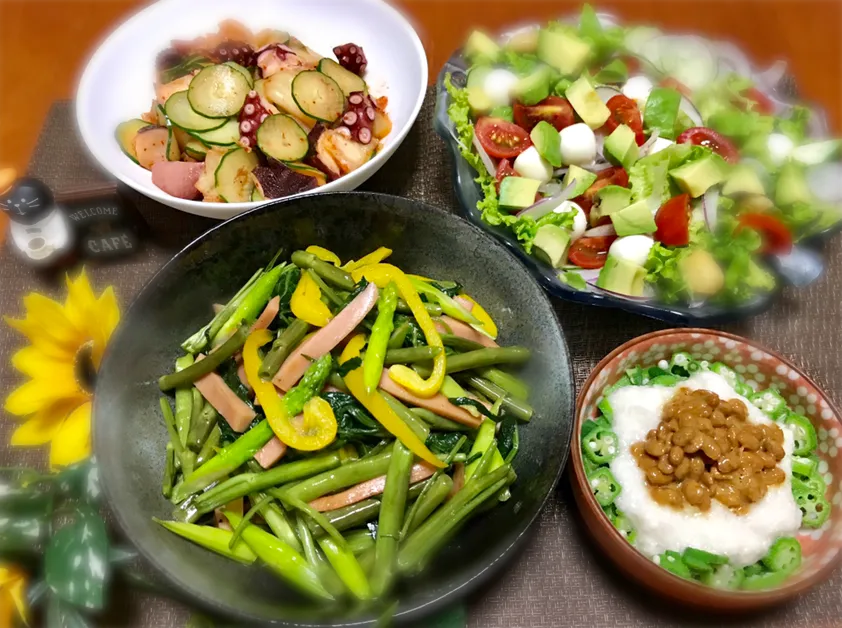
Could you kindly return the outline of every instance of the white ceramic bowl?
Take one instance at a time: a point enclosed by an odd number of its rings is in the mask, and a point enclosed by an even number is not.
[[[394,126],[380,152],[360,169],[312,191],[324,192],[353,190],[367,180],[386,162],[403,140],[417,117],[426,91],[428,75],[426,55],[422,43],[411,26],[398,11],[380,0],[180,0],[161,0],[136,14],[110,34],[91,58],[81,78],[76,97],[77,122],[85,144],[102,167],[121,181],[150,198],[182,211],[218,219],[226,219],[255,207],[261,203],[208,203],[178,199],[167,194],[151,183],[151,173],[133,162],[121,152],[115,138],[116,125],[148,110],[154,95],[155,60],[158,53],[169,47],[172,39],[188,39],[216,31],[219,23],[228,18],[236,19],[253,30],[272,28],[288,31],[317,52],[332,57],[333,46],[354,42],[364,48],[368,61],[366,79],[374,96],[388,95],[388,113]]]

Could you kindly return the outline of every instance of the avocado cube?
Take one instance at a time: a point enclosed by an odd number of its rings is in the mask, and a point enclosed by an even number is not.
[[[615,257],[609,254],[597,280],[597,286],[606,290],[630,296],[642,296],[646,272],[645,268],[621,258]]]
[[[493,103],[486,93],[481,88],[474,86],[467,88],[468,103],[470,107],[472,116],[476,118],[486,115],[490,112],[493,107]]]
[[[642,200],[637,202],[611,214],[610,216],[616,232],[618,236],[624,236],[654,233],[657,229],[652,212],[646,200]]]
[[[721,157],[712,152],[702,157],[669,171],[669,173],[683,191],[694,198],[702,196],[709,188],[722,182],[726,177],[726,170],[724,162]]]
[[[554,268],[559,268],[566,263],[569,246],[571,242],[571,237],[569,232],[563,228],[557,225],[548,224],[539,228],[533,241],[533,252],[538,258],[547,263]]]
[[[520,79],[515,85],[513,92],[515,98],[524,105],[531,106],[537,104],[549,96],[551,88],[552,70],[547,66],[541,65],[528,75]]]
[[[468,88],[476,87],[482,89],[483,87],[486,76],[490,73],[493,68],[489,65],[477,65],[470,68],[467,73],[466,86]]]
[[[743,194],[750,195],[764,195],[765,191],[764,187],[755,169],[746,164],[741,164],[734,168],[725,183],[722,190],[722,194],[726,196],[734,196]]]
[[[812,197],[806,181],[803,167],[793,162],[788,162],[781,169],[775,189],[775,202],[780,207],[786,207],[801,202],[810,202]]]
[[[492,63],[496,61],[502,48],[490,37],[486,34],[480,31],[473,31],[469,37],[464,48],[464,53],[466,57],[475,61],[481,59]]]
[[[568,170],[563,180],[562,186],[566,187],[575,181],[575,186],[569,194],[569,198],[574,198],[583,194],[597,179],[597,175],[580,167],[575,165],[571,165]]]
[[[592,223],[596,223],[601,217],[610,216],[624,209],[630,205],[632,192],[630,189],[614,185],[608,185],[597,192],[598,203],[592,209],[590,215]]]
[[[604,141],[604,152],[616,163],[627,169],[635,163],[639,157],[639,148],[636,141],[636,133],[624,123],[615,129]]]
[[[535,204],[535,197],[542,182],[538,180],[515,176],[510,176],[503,179],[500,185],[499,205],[503,208],[511,210],[520,210]]]
[[[576,75],[580,73],[592,52],[591,45],[574,34],[569,32],[542,29],[539,33],[538,40],[537,55],[540,60],[557,69],[564,75]]]
[[[527,28],[511,35],[504,45],[505,49],[514,52],[521,54],[534,54],[538,49],[539,29],[535,28]]]
[[[610,115],[610,111],[594,89],[586,77],[580,77],[567,88],[566,93],[567,99],[584,122],[592,129],[598,129],[604,125]]]

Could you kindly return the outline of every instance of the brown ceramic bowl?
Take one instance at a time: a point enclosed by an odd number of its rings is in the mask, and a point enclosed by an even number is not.
[[[633,339],[613,351],[598,364],[585,383],[578,397],[571,459],[573,492],[586,528],[598,545],[628,576],[656,592],[681,603],[716,611],[746,611],[782,603],[828,578],[842,557],[842,426],[840,414],[831,401],[807,375],[783,357],[744,338],[718,331],[691,328],[658,331]],[[696,359],[722,362],[734,369],[754,388],[778,387],[792,409],[808,417],[819,435],[820,470],[828,486],[826,497],[833,507],[829,520],[818,530],[802,529],[797,538],[802,546],[802,566],[779,587],[756,592],[719,590],[675,576],[652,561],[626,541],[610,522],[592,494],[583,467],[580,433],[583,422],[598,415],[597,406],[606,388],[614,383],[632,366],[651,366],[679,351],[690,352]]]

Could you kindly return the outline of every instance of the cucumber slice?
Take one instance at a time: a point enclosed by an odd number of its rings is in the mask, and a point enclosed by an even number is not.
[[[195,131],[204,132],[220,128],[225,124],[226,120],[222,118],[212,118],[206,117],[195,112],[192,108],[190,104],[187,91],[181,91],[174,94],[168,99],[165,106],[166,110],[166,115],[173,124],[187,131]]]
[[[258,129],[256,134],[258,146],[263,153],[270,157],[286,162],[299,160],[305,157],[309,149],[309,144],[307,134],[293,118],[285,114],[277,114],[267,117]]]
[[[190,157],[199,161],[203,161],[207,157],[208,147],[198,139],[191,137],[184,147],[184,152]]]
[[[239,148],[226,153],[221,160],[215,171],[215,186],[220,196],[227,202],[247,202],[251,200],[253,191],[255,186],[250,175],[253,169],[260,163],[255,153]]]
[[[311,117],[321,121],[331,123],[338,119],[344,111],[346,98],[338,84],[330,77],[318,71],[311,71],[299,72],[293,80],[291,90],[293,98],[298,106],[303,112]]]
[[[160,126],[166,127],[169,126],[168,118],[163,107],[159,103],[155,108],[157,123]]]
[[[294,162],[290,162],[285,164],[290,169],[299,173],[315,178],[320,186],[326,184],[326,175],[321,171],[304,163]]]
[[[176,137],[172,127],[167,127],[168,134],[166,152],[167,161],[181,161],[181,151]]]
[[[225,64],[220,64],[207,67],[200,71],[192,80],[188,89],[188,97],[190,105],[194,110],[201,115],[212,118],[228,118],[236,114],[240,111],[251,88],[244,75],[239,71]]]
[[[266,200],[260,190],[254,185],[251,196],[251,202],[260,202]]]
[[[254,79],[251,73],[248,69],[233,61],[227,61],[222,65],[226,65],[234,69],[243,74],[247,81],[251,90],[254,86]]]
[[[230,118],[220,128],[208,131],[198,132],[191,132],[192,135],[208,145],[229,146],[236,144],[240,137],[239,130],[239,124],[236,118]]]
[[[153,125],[141,119],[132,119],[118,125],[115,134],[116,139],[123,153],[136,163],[139,163],[134,144],[135,138],[139,130]]]
[[[319,63],[318,70],[335,81],[346,97],[354,92],[367,92],[367,86],[364,80],[360,77],[344,68],[336,62],[327,58],[323,58]]]

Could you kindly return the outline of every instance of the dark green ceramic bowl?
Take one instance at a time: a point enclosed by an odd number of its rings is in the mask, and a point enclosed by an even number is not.
[[[157,377],[168,371],[179,352],[179,343],[209,320],[211,303],[224,302],[283,245],[286,254],[313,244],[327,247],[346,260],[385,246],[394,250],[391,261],[407,271],[428,276],[457,279],[490,313],[500,328],[500,343],[526,345],[535,354],[523,375],[532,386],[536,417],[521,429],[521,448],[514,465],[519,476],[508,502],[471,521],[437,557],[423,574],[400,585],[398,616],[415,619],[460,599],[503,566],[553,490],[567,458],[573,421],[574,388],[566,342],[552,307],[535,280],[502,245],[466,221],[416,201],[368,193],[309,195],[261,207],[215,227],[180,252],[151,280],[129,310],[113,338],[100,372],[95,398],[95,449],[106,494],[119,524],[145,557],[175,586],[201,605],[249,623],[275,623],[281,625],[371,625],[374,618],[337,619],[297,595],[262,568],[237,565],[168,533],[153,522],[152,517],[169,518],[173,507],[160,493],[167,436],[159,413]]]

